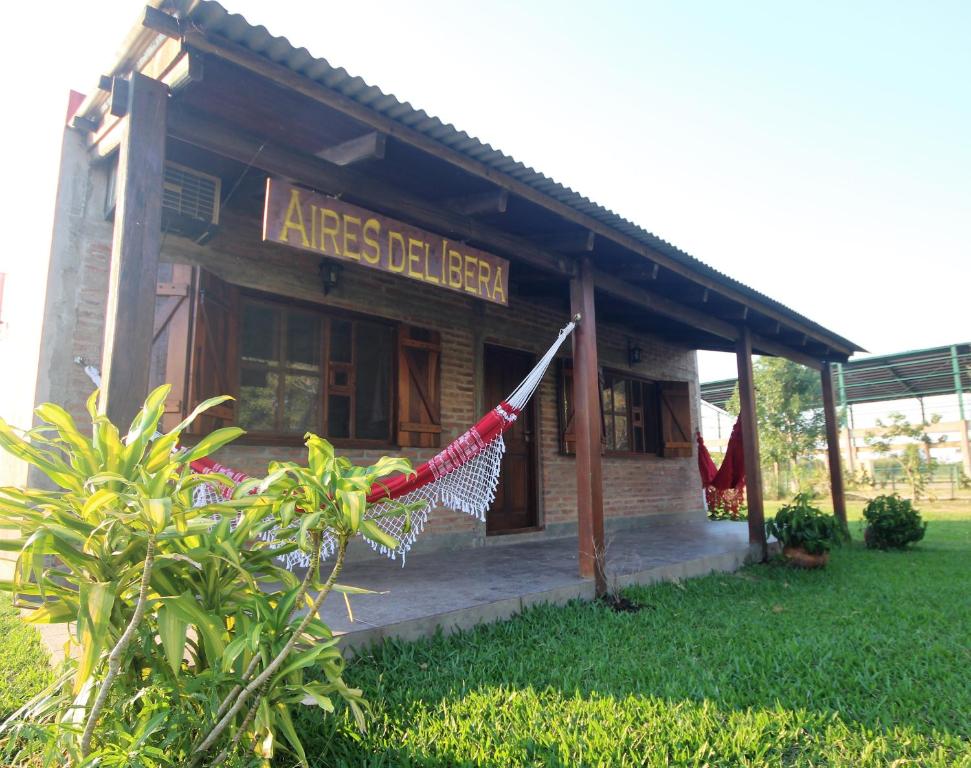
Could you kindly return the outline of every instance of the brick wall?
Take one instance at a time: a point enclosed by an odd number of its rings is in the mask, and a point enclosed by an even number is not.
[[[344,308],[438,330],[441,334],[443,445],[466,430],[478,418],[477,397],[481,403],[481,374],[477,357],[488,343],[542,353],[568,316],[565,299],[544,302],[511,295],[508,309],[399,277],[351,265],[344,266],[338,288],[325,297],[317,279],[317,257],[261,242],[259,219],[225,212],[220,232],[205,248],[171,235],[165,238],[162,258],[166,261],[201,265],[238,285],[324,305]],[[604,513],[611,518],[700,512],[701,504],[695,458],[617,457],[604,457]],[[77,272],[51,278],[76,281],[74,307],[60,307],[71,316],[70,353],[100,364],[111,228],[100,212],[104,189],[103,171],[90,171],[83,222],[72,241]],[[551,532],[566,532],[576,521],[576,487],[574,459],[559,452],[556,371],[550,371],[537,394],[540,487],[539,516]],[[692,350],[618,328],[600,327],[598,341],[602,365],[627,371],[627,346],[632,342],[643,349],[642,360],[633,371],[649,379],[691,381],[693,427],[698,424],[696,355]],[[86,421],[84,402],[92,388],[79,366],[58,361],[60,374],[52,377],[47,397],[65,405],[83,425]],[[301,459],[304,449],[233,444],[216,457],[225,464],[253,474],[263,474],[270,458]],[[455,542],[481,541],[485,527],[464,515],[439,510],[434,514],[427,533]],[[356,462],[378,457],[383,452],[354,450],[347,453]],[[416,462],[428,459],[435,451],[409,450],[406,454]],[[59,326],[45,322],[45,344],[51,344]]]

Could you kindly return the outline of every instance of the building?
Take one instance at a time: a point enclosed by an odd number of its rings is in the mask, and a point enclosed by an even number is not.
[[[250,433],[218,456],[223,465],[263,474],[268,458],[300,458],[304,431],[321,432],[355,460],[391,452],[426,461],[507,393],[572,314],[583,316],[571,352],[566,350],[507,441],[509,449],[499,496],[484,525],[451,512],[434,516],[422,547],[472,546],[501,535],[508,539],[579,534],[580,570],[590,578],[605,529],[653,515],[679,519],[703,514],[693,443],[700,416],[695,349],[737,350],[743,373],[750,370],[752,352],[789,356],[829,374],[828,361],[844,361],[859,347],[472,137],[224,10],[217,2],[153,3],[96,89],[73,105],[64,140],[36,400],[64,403],[81,422],[91,385],[77,359],[104,370],[103,405],[114,420],[126,424],[153,383],[174,384],[167,419],[175,420],[207,395],[233,393],[236,401],[200,421],[202,430],[237,423]],[[751,541],[764,550],[764,534],[754,506]],[[748,448],[758,455],[751,419]]]

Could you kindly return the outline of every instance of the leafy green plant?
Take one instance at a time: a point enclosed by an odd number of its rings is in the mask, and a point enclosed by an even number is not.
[[[775,517],[766,523],[766,530],[769,535],[773,536],[785,547],[803,548],[808,554],[821,554],[830,550],[833,544],[838,543],[841,537],[840,526],[833,515],[827,515],[811,504],[811,497],[807,494],[797,494],[790,503],[780,508]]]
[[[84,436],[66,410],[48,403],[36,409],[41,425],[21,436],[0,420],[0,446],[44,472],[57,490],[0,488],[0,526],[18,530],[21,536],[2,545],[18,553],[12,581],[0,583],[29,614],[28,621],[71,624],[77,658],[68,658],[53,685],[10,717],[0,730],[0,752],[11,765],[42,757],[45,765],[215,765],[243,752],[267,762],[281,746],[308,765],[289,713],[295,704],[333,711],[332,695],[347,701],[363,728],[363,694],[342,681],[343,658],[329,629],[316,614],[331,590],[354,591],[337,584],[349,539],[358,533],[389,547],[397,544],[366,517],[366,495],[373,482],[390,473],[411,471],[407,460],[383,459],[371,467],[354,467],[322,439],[308,434],[309,466],[274,464],[268,477],[239,484],[230,499],[196,508],[192,497],[202,483],[227,483],[222,475],[194,474],[189,465],[243,434],[236,427],[217,430],[185,450],[176,450],[182,431],[204,410],[228,398],[214,398],[200,405],[185,421],[163,436],[156,431],[169,387],[152,391],[125,437],[95,407],[97,392],[88,401],[92,435]],[[312,565],[301,580],[277,564],[276,557],[299,548],[310,555]],[[335,541],[336,556],[329,577],[320,579],[319,554],[325,534]],[[305,682],[304,671],[313,665],[324,678]],[[388,514],[410,515],[408,507],[390,505]]]
[[[919,511],[913,507],[911,501],[896,494],[879,496],[867,502],[862,513],[865,519],[864,540],[867,548],[884,549],[904,549],[910,544],[919,541],[924,537],[927,524],[923,522]]]

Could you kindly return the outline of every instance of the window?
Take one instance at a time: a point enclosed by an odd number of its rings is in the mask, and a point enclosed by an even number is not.
[[[604,417],[605,441],[608,450],[620,452],[657,453],[658,448],[657,431],[658,426],[656,384],[607,371],[602,376],[601,397]]]
[[[331,439],[388,442],[392,440],[392,376],[394,356],[394,332],[391,326],[380,322],[331,316],[310,310],[298,309],[273,302],[244,298],[241,305],[238,424],[249,432],[279,435],[301,435],[307,431],[317,431]]]
[[[606,370],[601,373],[600,392],[602,433],[601,439],[604,452],[636,454],[654,454],[672,457],[692,455],[690,405],[687,382],[656,382],[635,377],[628,373]],[[560,417],[561,449],[566,453],[575,453],[575,432],[573,422],[573,389],[572,360],[562,360],[560,366],[559,413]]]
[[[438,448],[441,434],[441,338],[437,331],[363,317],[345,316],[280,298],[249,295],[207,270],[180,265],[162,267],[157,288],[151,377],[174,384],[163,419],[169,429],[203,400],[228,393],[237,398],[208,409],[189,427],[188,434],[201,436],[217,428],[236,425],[246,428],[249,442],[275,441],[299,443],[305,431],[314,431],[334,441],[407,447]]]

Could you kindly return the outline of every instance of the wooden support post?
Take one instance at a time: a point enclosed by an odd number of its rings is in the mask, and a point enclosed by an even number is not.
[[[846,427],[848,459],[848,469],[851,476],[855,475],[856,471],[856,456],[853,432],[853,426],[852,406],[848,404],[847,399],[843,368],[842,364],[835,364],[837,376],[837,381],[839,396],[839,403],[840,407],[846,415]]]
[[[962,461],[965,474],[971,476],[971,438],[969,438],[969,432],[968,421],[962,418],[959,422],[959,433],[962,455]]]
[[[843,527],[848,532],[843,478],[840,454],[839,439],[839,429],[833,387],[832,366],[828,363],[824,363],[821,374],[821,380],[825,421],[827,446],[830,475],[831,490],[834,512]]]
[[[744,326],[739,329],[739,335],[736,341],[736,349],[740,403],[740,414],[744,455],[749,537],[750,546],[757,547],[761,561],[767,558],[767,544],[764,521],[763,490],[757,424],[756,406],[752,360],[752,339],[750,330]]]
[[[117,194],[108,289],[102,363],[102,387],[99,408],[124,432],[139,409],[148,391],[159,252],[161,243],[161,210],[165,152],[167,86],[135,72],[130,82],[128,107],[119,152],[116,186]]]
[[[576,447],[577,498],[579,561],[580,576],[587,579],[594,578],[597,596],[601,595],[606,591],[604,538],[599,377],[593,275],[589,258],[582,258],[579,265],[579,275],[571,279],[571,312],[582,317],[573,335],[573,376],[574,420]]]
[[[958,397],[960,426],[959,432],[962,454],[962,461],[965,474],[971,475],[971,441],[969,441],[969,434],[967,416],[965,408],[963,383],[957,346],[952,345],[950,349],[954,387]]]
[[[855,475],[859,463],[855,440],[855,430],[852,405],[848,405],[846,409],[847,419],[846,431],[847,437],[848,463],[848,468],[851,475]]]

